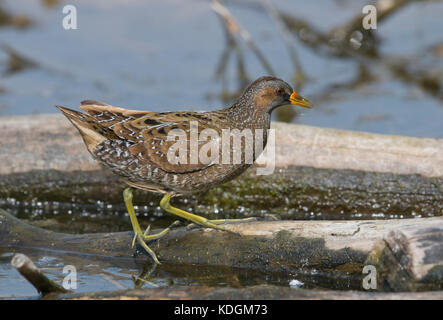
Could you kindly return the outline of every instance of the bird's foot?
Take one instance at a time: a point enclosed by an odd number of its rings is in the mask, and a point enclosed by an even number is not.
[[[144,233],[139,225],[133,205],[132,201],[133,197],[131,188],[126,188],[123,193],[124,202],[127,208],[133,229],[135,235],[132,242],[132,247],[134,247],[136,241],[148,252],[155,262],[155,263],[160,264],[159,260],[153,250],[148,246],[147,242],[159,239],[164,236],[169,232],[170,228],[177,224],[178,221],[173,222],[169,227],[156,234],[148,235],[150,230],[150,226],[148,226]]]
[[[159,239],[163,237],[169,232],[171,228],[179,223],[179,221],[174,221],[171,225],[160,232],[156,234],[148,235],[148,234],[150,230],[150,225],[146,228],[145,232],[142,234],[134,230],[135,235],[134,236],[132,243],[132,247],[134,247],[136,241],[141,245],[146,252],[148,252],[153,259],[157,264],[161,264],[160,263],[155,253],[147,244],[147,242]]]
[[[228,232],[233,233],[239,236],[239,233],[230,229],[225,227],[223,224],[227,224],[231,223],[251,221],[256,218],[236,219],[230,219],[210,220],[205,218],[185,211],[178,208],[173,207],[170,203],[171,195],[165,194],[163,198],[162,198],[160,202],[160,206],[166,211],[173,214],[188,220],[193,224],[199,225],[205,227]]]

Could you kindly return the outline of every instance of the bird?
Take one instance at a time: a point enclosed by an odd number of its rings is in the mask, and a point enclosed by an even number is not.
[[[271,121],[271,112],[278,107],[288,105],[312,108],[311,102],[294,91],[288,83],[274,76],[263,76],[252,82],[232,104],[222,109],[207,112],[199,111],[179,111],[157,112],[130,110],[113,106],[96,100],[83,100],[80,107],[83,112],[56,105],[79,131],[88,150],[94,159],[120,177],[127,185],[123,192],[123,197],[134,232],[133,247],[136,241],[150,254],[156,264],[160,263],[155,253],[147,243],[165,236],[177,221],[157,234],[149,234],[149,227],[143,232],[139,224],[132,202],[133,197],[132,188],[163,194],[160,205],[165,211],[203,227],[232,232],[222,224],[243,219],[229,219],[211,220],[172,206],[170,202],[171,198],[204,191],[234,179],[250,167],[266,145]],[[251,141],[245,137],[236,145],[232,142],[237,134],[250,133]],[[263,148],[256,148],[255,139],[261,139]]]

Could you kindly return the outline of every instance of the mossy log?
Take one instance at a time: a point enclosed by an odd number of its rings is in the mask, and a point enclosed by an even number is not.
[[[238,267],[273,272],[295,272],[300,269],[312,268],[322,272],[334,272],[352,274],[362,274],[363,267],[368,264],[376,266],[378,289],[397,291],[432,290],[441,289],[443,284],[443,217],[436,218],[368,221],[278,221],[241,223],[227,226],[241,235],[206,229],[187,230],[183,228],[174,229],[165,237],[151,245],[161,261],[180,264],[213,265]],[[133,232],[103,233],[75,235],[57,233],[28,225],[0,209],[0,245],[18,247],[48,248],[54,250],[123,258],[131,258],[135,252],[131,247]],[[149,256],[140,255],[143,260]]]
[[[213,218],[276,215],[283,219],[362,219],[379,218],[424,217],[441,215],[443,211],[443,139],[414,138],[327,129],[280,123],[272,123],[276,136],[275,173],[267,176],[257,176],[254,169],[248,170],[244,175],[224,185],[185,199],[181,198],[173,199],[176,205]],[[123,186],[114,175],[100,168],[88,153],[79,134],[71,124],[59,114],[21,117],[2,118],[0,124],[0,206],[11,211],[15,209],[16,203],[28,210],[36,202],[44,202],[51,211],[53,203],[63,203],[63,209],[75,212],[77,205],[90,205],[88,211],[106,213],[108,204],[113,205],[112,211],[125,212],[121,195]],[[159,195],[138,191],[135,195],[135,204],[146,206],[148,212],[161,215],[163,211],[158,208]],[[98,208],[97,202],[104,204],[103,208]],[[1,199],[9,199],[12,203]]]

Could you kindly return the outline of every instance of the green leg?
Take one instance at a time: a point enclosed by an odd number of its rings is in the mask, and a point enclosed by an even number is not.
[[[216,225],[225,224],[233,224],[247,222],[255,221],[258,219],[254,217],[248,217],[250,218],[234,219],[223,219],[209,220],[207,221]],[[190,223],[187,227],[188,229],[192,229],[199,226],[194,223]]]
[[[166,193],[160,202],[160,207],[166,211],[173,214],[188,220],[196,224],[206,227],[238,234],[237,232],[227,229],[219,224],[245,221],[249,221],[254,220],[254,218],[240,219],[230,219],[210,220],[205,218],[185,211],[172,206],[170,204],[171,195]]]
[[[210,222],[216,224],[228,224],[235,223],[248,222],[255,221],[258,219],[254,217],[248,217],[250,218],[232,219],[225,219],[207,220]]]
[[[136,245],[135,244],[135,240],[148,252],[156,263],[160,264],[159,260],[158,260],[156,255],[153,250],[149,248],[145,242],[158,239],[164,236],[169,232],[170,228],[178,223],[178,221],[176,221],[167,228],[156,234],[148,235],[150,229],[149,225],[145,232],[142,232],[135,213],[132,202],[133,196],[131,188],[126,188],[123,193],[124,200],[131,222],[135,234],[132,246]]]

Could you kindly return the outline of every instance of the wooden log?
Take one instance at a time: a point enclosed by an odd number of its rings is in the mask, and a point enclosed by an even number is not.
[[[443,224],[440,222],[434,225],[424,229],[419,230],[409,226],[391,230],[383,239],[377,243],[367,259],[366,264],[376,266],[377,272],[377,287],[381,288],[385,291],[406,291],[443,289]]]
[[[423,139],[350,132],[277,123],[273,125],[276,130],[276,173],[270,176],[255,176],[253,170],[232,182],[180,203],[210,217],[235,217],[276,213],[285,218],[305,218],[314,216],[324,218],[376,218],[441,215],[443,211],[443,164],[442,139]],[[441,246],[437,245],[441,237],[441,217],[424,220],[350,221],[341,222],[311,221],[298,222],[292,221],[263,222],[234,226],[243,236],[235,239],[232,235],[204,230],[185,231],[179,228],[153,246],[161,260],[176,263],[217,264],[286,272],[301,267],[306,267],[343,272],[361,273],[362,266],[369,263],[375,265],[378,271],[377,285],[387,290],[441,289]],[[40,116],[7,118],[0,121],[0,133],[4,138],[0,143],[0,206],[8,206],[7,198],[25,203],[30,200],[90,204],[99,200],[108,203],[121,203],[120,197],[121,187],[114,176],[100,169],[87,152],[80,137],[72,126],[57,114]],[[23,224],[3,211],[0,215],[0,243],[16,246],[47,247],[63,250],[68,245],[71,251],[112,256],[129,257],[132,253],[130,247],[131,233],[72,235],[55,233]],[[158,196],[145,194],[142,201],[158,201]]]
[[[443,139],[423,139],[334,130],[280,123],[273,123],[276,133],[276,169],[274,174],[267,176],[256,176],[253,169],[231,182],[221,186],[185,199],[173,199],[176,205],[213,218],[276,215],[283,219],[310,219],[314,217],[325,219],[353,219],[421,217],[441,215],[443,211]],[[110,211],[125,213],[121,194],[123,187],[116,176],[102,169],[92,160],[75,128],[60,115],[43,115],[39,116],[4,118],[0,120],[0,134],[3,138],[0,142],[0,206],[14,211],[17,201],[22,208],[32,210],[33,202],[63,203],[64,210],[76,212],[78,205],[91,205],[88,209],[92,213],[107,213],[107,206],[98,209],[97,202],[114,205]],[[135,196],[136,204],[147,206],[148,211],[161,215],[163,211],[158,208],[159,195],[138,191]]]
[[[377,271],[378,289],[397,291],[431,289],[441,289],[443,282],[443,248],[441,240],[443,236],[443,217],[436,218],[368,221],[276,221],[243,223],[227,226],[242,236],[208,229],[199,229],[188,231],[184,228],[174,229],[165,237],[151,245],[162,262],[228,266],[275,272],[295,272],[303,268],[314,268],[320,272],[334,272],[361,275],[365,265],[373,265]],[[134,252],[131,248],[132,232],[72,235],[52,232],[25,224],[4,211],[0,209],[0,245],[19,247],[49,248],[71,252],[126,258],[131,258]],[[397,248],[396,244],[401,244],[401,249]],[[397,258],[392,262],[392,255]]]
[[[327,290],[329,291],[314,290],[294,289],[286,287],[267,285],[261,285],[242,288],[238,288],[195,286],[183,286],[159,288],[124,290],[103,292],[49,295],[43,298],[46,300],[54,299],[71,300],[89,300],[93,299],[114,300],[224,300],[443,300],[443,291],[417,292],[384,293],[376,292],[342,291]]]
[[[276,215],[283,219],[376,219],[437,216],[443,213],[443,178],[426,178],[419,175],[398,175],[347,170],[317,169],[305,167],[289,167],[269,176],[257,176],[250,172],[226,184],[193,196],[174,198],[172,203],[178,207],[195,212],[210,218],[237,218],[270,214]],[[0,207],[12,211],[20,208],[21,212],[39,210],[50,215],[55,210],[63,214],[70,209],[74,215],[86,208],[87,212],[105,218],[110,214],[120,213],[121,224],[125,225],[129,222],[124,219],[125,209],[122,199],[123,184],[118,181],[117,177],[104,170],[68,172],[50,170],[21,173],[0,176]],[[136,190],[134,197],[135,205],[147,206],[143,211],[160,218],[166,213],[158,207],[160,195]],[[38,207],[36,202],[47,203]]]
[[[417,138],[356,132],[274,122],[271,127],[276,130],[276,167],[301,166],[330,169],[347,169],[374,172],[386,172],[396,174],[418,174],[428,177],[443,177],[443,139]],[[77,131],[62,115],[52,114],[2,118],[0,122],[0,135],[2,139],[0,143],[0,174],[7,174],[37,170],[59,170],[63,171],[94,170],[100,169],[88,153],[80,136]]]

